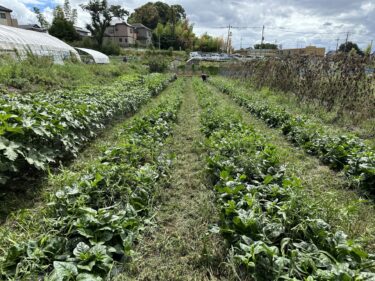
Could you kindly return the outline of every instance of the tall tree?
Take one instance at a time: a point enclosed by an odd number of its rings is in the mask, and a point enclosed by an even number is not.
[[[114,18],[124,19],[125,16],[129,15],[129,12],[121,7],[120,5],[113,5],[109,6],[107,0],[90,0],[88,4],[82,4],[81,8],[89,13],[91,17],[91,24],[88,24],[86,27],[91,33],[97,43],[99,48],[101,48],[103,44],[103,40],[106,28],[109,27],[112,20]]]
[[[135,12],[131,14],[127,21],[130,23],[141,23],[151,29],[155,29],[158,24],[160,20],[159,13],[157,9],[154,4],[149,2],[139,8],[135,9]]]
[[[161,45],[161,37],[163,33],[164,28],[162,24],[160,23],[158,23],[154,31],[154,32],[158,38],[158,45],[160,51]]]
[[[65,5],[63,9],[61,6],[57,6],[54,10],[53,14],[54,16],[51,26],[48,31],[52,35],[62,40],[72,42],[70,41],[78,40],[79,36],[74,27],[73,22],[68,19],[66,15],[66,14],[71,15],[71,10],[70,8],[67,12]]]
[[[186,19],[186,13],[184,9],[181,5],[171,5],[170,8],[171,15],[169,20],[172,22],[177,22],[181,20]]]
[[[254,45],[254,49],[278,49],[278,46],[276,44],[268,43],[265,43],[261,44],[256,44]]]
[[[77,11],[76,9],[72,9],[70,4],[69,0],[65,0],[64,3],[63,9],[64,13],[65,19],[73,23],[73,26],[76,22],[77,18]]]
[[[152,29],[156,28],[158,23],[165,25],[168,23],[172,24],[173,29],[177,22],[186,18],[186,14],[184,8],[180,5],[172,5],[170,6],[167,4],[159,1],[154,3],[153,2],[149,2],[136,9],[130,16],[128,20],[129,23],[137,23],[135,22],[141,23],[148,27]]]
[[[339,50],[341,52],[349,53],[350,52],[354,49],[355,50],[357,54],[362,56],[364,55],[363,51],[359,48],[357,44],[350,41],[346,42],[348,43],[344,43],[340,45]]]
[[[33,10],[41,27],[44,28],[48,29],[49,25],[48,21],[46,19],[42,13],[41,12],[39,8],[35,7],[34,6]]]
[[[157,10],[159,15],[160,21],[163,25],[167,24],[169,22],[170,18],[170,6],[167,4],[159,1],[154,3],[153,4]]]

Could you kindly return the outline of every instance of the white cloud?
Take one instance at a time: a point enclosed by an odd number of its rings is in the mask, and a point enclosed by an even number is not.
[[[261,26],[265,24],[265,41],[270,42],[276,42],[284,47],[293,47],[313,44],[331,49],[336,48],[336,39],[340,37],[340,43],[345,40],[346,32],[350,32],[349,39],[358,42],[363,49],[375,36],[375,0],[337,0],[333,1],[321,0],[265,0],[261,1],[251,0],[185,0],[175,1],[167,0],[163,2],[171,4],[178,3],[184,7],[191,22],[195,24],[195,32],[199,35],[207,32],[213,35],[226,37],[227,31],[226,26],[230,24],[235,27],[254,27],[241,29],[236,28],[232,29],[234,46],[239,47],[242,41],[243,46],[249,46],[260,42],[261,34]],[[1,4],[13,10],[20,23],[28,23],[35,22],[35,16],[26,6],[43,5],[47,0],[3,0]],[[79,5],[89,0],[71,0],[72,7],[78,9],[78,25],[83,27],[91,21],[88,14],[82,11]],[[48,19],[52,18],[52,7],[63,3],[63,0],[49,0],[47,7],[44,12]],[[149,0],[127,0],[124,7],[131,11]],[[124,5],[123,0],[109,0],[110,4],[117,4]]]

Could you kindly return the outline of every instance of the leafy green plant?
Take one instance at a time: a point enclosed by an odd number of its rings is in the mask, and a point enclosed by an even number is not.
[[[304,202],[300,178],[285,175],[286,168],[280,165],[278,150],[250,126],[244,124],[234,111],[217,103],[213,94],[206,86],[196,81],[194,88],[204,109],[201,119],[202,129],[207,137],[205,145],[208,151],[207,167],[217,194],[217,201],[221,209],[219,227],[212,230],[223,234],[234,252],[234,258],[244,275],[255,280],[368,280],[375,278],[375,257],[366,252],[358,242],[347,239],[346,235],[341,231],[333,232],[331,226],[319,218],[315,209]]]
[[[80,148],[91,139],[111,120],[116,116],[136,112],[140,106],[163,89],[172,78],[164,75],[154,74],[146,77],[132,76],[124,77],[111,86],[94,87],[75,91],[59,91],[48,93],[40,93],[24,95],[11,94],[3,95],[0,101],[0,158],[0,183],[5,183],[8,179],[17,177],[30,170],[46,170],[49,164],[57,163],[58,161],[77,156]]]
[[[260,101],[251,98],[251,96],[238,89],[234,83],[228,80],[220,78],[214,78],[210,81],[223,92],[229,95],[239,104],[244,107],[250,112],[266,122],[268,126],[282,129],[287,138],[297,145],[302,147],[309,153],[317,156],[326,164],[336,170],[344,170],[349,179],[357,185],[366,189],[371,193],[375,193],[375,153],[373,149],[365,145],[361,139],[352,135],[330,136],[322,126],[314,123],[304,116],[295,116],[287,112],[282,107],[274,107]]]
[[[163,98],[159,105],[149,111],[142,117],[136,118],[119,132],[119,143],[113,146],[106,147],[97,161],[76,175],[72,181],[68,179],[64,187],[50,195],[45,216],[38,221],[48,233],[38,233],[32,240],[22,241],[11,240],[11,246],[0,256],[0,280],[36,280],[42,278],[46,280],[107,280],[115,266],[120,264],[132,255],[132,247],[138,232],[142,229],[143,220],[149,216],[150,203],[153,198],[153,192],[157,186],[164,186],[168,177],[170,162],[170,156],[163,153],[162,146],[171,133],[181,102],[182,83],[180,83],[171,94]]]

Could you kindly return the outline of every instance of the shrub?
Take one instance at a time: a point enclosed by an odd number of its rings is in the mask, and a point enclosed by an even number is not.
[[[168,67],[168,64],[165,58],[161,55],[156,55],[154,56],[149,56],[147,63],[147,64],[149,67],[149,68],[150,73],[157,72],[161,72],[159,73],[166,71]]]
[[[117,43],[110,41],[106,41],[103,45],[101,49],[102,52],[108,55],[120,55],[121,51],[121,47]]]

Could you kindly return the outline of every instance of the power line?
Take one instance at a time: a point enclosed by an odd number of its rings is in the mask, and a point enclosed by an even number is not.
[[[325,35],[333,35],[346,34],[347,32],[348,31],[336,32],[326,32],[306,31],[298,31],[279,26],[267,26],[267,29],[279,29],[283,31],[284,32],[300,34],[304,34],[309,33]],[[265,26],[231,26],[232,29],[261,29],[265,28]],[[214,26],[212,27],[206,27],[204,28],[211,29],[226,29],[229,27],[227,26]],[[366,33],[362,33],[354,32],[352,30],[351,34],[366,35]]]

